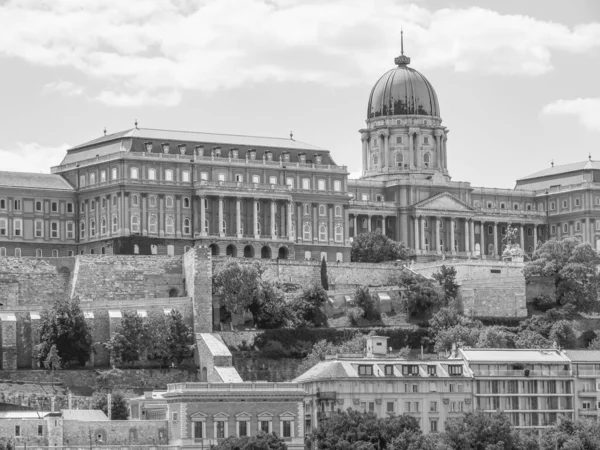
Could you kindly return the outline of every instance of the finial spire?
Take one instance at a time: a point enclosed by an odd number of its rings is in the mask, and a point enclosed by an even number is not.
[[[103,133],[104,131],[104,136],[106,136],[107,132],[106,126],[105,128],[104,126]]]
[[[290,139],[293,140],[293,131],[290,131]]]
[[[404,55],[403,34],[403,30],[401,27],[401,55],[395,58],[394,61],[398,66],[404,66],[410,64],[410,58]]]
[[[554,167],[554,162],[552,158],[551,163],[551,167]]]
[[[135,128],[138,129],[138,121],[139,120],[135,119],[135,123],[133,124],[135,124]]]
[[[590,152],[588,156],[589,161],[592,161],[591,154]]]

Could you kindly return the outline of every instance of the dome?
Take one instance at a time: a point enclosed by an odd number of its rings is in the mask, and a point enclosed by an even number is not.
[[[397,67],[388,71],[377,81],[370,94],[367,115],[368,119],[387,116],[402,115],[420,115],[441,117],[436,93],[429,81],[418,71],[408,67],[411,58],[401,55],[395,59]]]

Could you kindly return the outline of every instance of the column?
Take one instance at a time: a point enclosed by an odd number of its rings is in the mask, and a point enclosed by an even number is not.
[[[292,214],[294,206],[294,202],[288,201],[287,206],[287,235],[289,240],[293,242],[294,240],[292,224],[293,224]]]
[[[175,229],[176,237],[180,238],[182,235],[182,221],[183,223],[181,216],[181,196],[177,195],[178,196],[175,196],[176,207],[175,218]]]
[[[255,240],[260,238],[260,233],[258,233],[258,202],[259,200],[255,198],[253,201],[253,232],[255,236]]]
[[[537,224],[534,224],[533,229],[533,234],[534,242],[533,246],[534,252],[537,248],[538,239],[537,232]]]
[[[318,221],[318,204],[312,204],[313,216],[313,234],[312,232],[313,243],[316,239],[318,241],[319,236]]]
[[[444,135],[443,140],[443,155],[444,167],[447,168],[447,137],[448,136]]]
[[[480,224],[480,254],[482,259],[484,259],[486,254],[485,243],[485,231],[486,233],[485,226],[485,221],[481,221]]]
[[[241,227],[241,198],[237,197],[236,200],[236,228],[237,238],[242,238],[243,233]]]
[[[343,241],[345,242],[349,237],[349,212],[348,208],[343,207],[344,221],[344,232]]]
[[[440,239],[440,219],[437,217],[435,217],[435,237],[434,248],[437,254],[441,254]]]
[[[384,134],[383,138],[384,142],[384,148],[385,164],[385,168],[389,167],[389,157],[390,159],[389,150],[389,131]]]
[[[525,243],[524,226],[521,222],[520,227],[520,246],[523,251],[525,251]]]
[[[419,239],[420,241],[419,228],[418,217],[414,215],[413,221],[414,225],[413,229],[414,235],[414,247],[416,254],[419,254]]]
[[[276,200],[271,200],[270,205],[270,232],[272,239],[276,239],[276,228],[275,230],[276,222]]]
[[[417,132],[415,136],[415,141],[414,145],[415,149],[414,148],[415,154],[416,164],[415,164],[417,168],[422,168],[423,166],[423,160],[420,154],[421,142],[421,133]]]
[[[142,233],[145,237],[147,234],[147,211],[148,213],[147,204],[147,195],[145,194],[141,194],[142,206],[141,223]],[[110,229],[110,214],[108,217],[108,229]],[[109,211],[109,209],[107,206],[107,211]]]
[[[385,140],[384,135],[380,133],[378,137],[379,139],[379,159],[380,169],[381,171],[384,167],[385,163],[385,157],[384,150],[385,146],[384,142]]]
[[[164,195],[159,195],[159,236],[163,238],[165,234],[164,229],[164,224],[165,220],[164,219]]]
[[[125,193],[124,202],[124,210],[125,230],[125,234],[128,235],[130,234],[130,216],[129,203],[130,197],[128,193]]]
[[[362,166],[363,174],[368,168],[368,136],[367,134],[363,134],[362,136],[361,134],[362,146]]]
[[[89,204],[89,200],[85,200],[84,204],[85,206],[84,212],[85,216],[85,239],[90,242],[90,223],[89,210],[90,206]],[[81,229],[79,228],[80,237],[81,235]],[[80,227],[79,223],[78,226]]]
[[[500,255],[499,254],[498,249],[498,222],[494,222],[493,232],[494,244],[494,251],[493,255],[496,256]]]
[[[117,232],[119,235],[122,233],[123,223],[123,210],[122,208],[123,196],[121,192],[119,192],[118,195],[117,205],[118,223],[118,227]],[[111,228],[112,226],[112,221],[111,223]],[[79,227],[79,223],[77,226]],[[87,233],[86,236],[87,238]]]
[[[328,205],[327,208],[329,217],[328,226],[328,236],[329,242],[333,242],[334,240],[334,222],[333,215],[334,211],[333,209],[333,205]]]
[[[473,219],[469,219],[469,227],[468,227],[470,231],[470,249],[472,253],[472,255],[475,255],[475,250],[476,252],[475,245],[475,222]]]
[[[207,235],[205,223],[206,223],[206,197],[204,196],[200,196],[200,236],[204,237]]]
[[[224,200],[223,196],[219,196],[218,199],[218,226],[219,234],[220,238],[225,236],[225,231],[223,225],[224,218],[223,209],[223,200]]]
[[[372,219],[372,215],[368,215],[368,232],[371,232],[371,230],[372,224],[371,226]]]
[[[455,239],[455,231],[454,227],[456,219],[453,217],[451,217],[449,222],[450,224],[450,244],[451,252],[454,256],[456,254],[455,243],[454,245]]]
[[[422,253],[426,252],[425,235],[425,217],[421,215],[420,220],[420,235],[421,245],[420,245]]]
[[[590,232],[590,221],[589,217],[585,217],[585,227],[583,237],[584,235],[584,240],[585,242],[589,242],[595,249],[595,245],[596,244],[592,243],[592,236]]]
[[[281,210],[280,215],[280,221],[279,236],[280,238],[289,237],[289,235],[286,235],[287,231],[286,224],[287,213],[286,210],[287,202],[280,202],[280,206]]]
[[[464,244],[465,252],[468,254],[470,251],[470,239],[469,226],[469,222],[467,218],[464,218]]]
[[[353,217],[354,228],[353,237],[356,237],[358,234],[358,215],[356,214],[354,214]]]
[[[192,195],[191,199],[192,205],[192,217],[193,231],[192,238],[195,238],[197,234],[199,229],[198,224],[198,198],[196,195]]]
[[[408,138],[409,158],[409,168],[414,168],[413,151],[413,134],[409,129]]]

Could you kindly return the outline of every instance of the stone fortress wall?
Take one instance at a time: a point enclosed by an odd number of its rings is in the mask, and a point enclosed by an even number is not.
[[[0,326],[0,369],[37,368],[37,363],[33,358],[33,348],[39,341],[40,314],[58,299],[64,297],[79,298],[87,319],[91,322],[94,343],[105,341],[116,332],[124,310],[138,310],[141,314],[156,311],[168,313],[173,309],[180,311],[188,324],[193,326],[195,333],[212,333],[215,323],[218,327],[218,310],[213,311],[212,285],[212,273],[231,258],[212,257],[207,247],[196,247],[182,256],[144,256],[80,255],[70,258],[0,258]],[[483,261],[441,261],[435,263],[415,264],[411,269],[428,277],[444,263],[454,265],[457,269],[464,313],[474,316],[499,317],[522,317],[526,315],[525,302],[525,281],[522,274],[522,265]],[[366,264],[328,262],[327,269],[330,287],[344,297],[357,285],[366,285],[383,288],[404,269],[401,263]],[[320,283],[320,261],[267,260],[263,262],[265,278],[304,287],[314,282]],[[102,367],[110,364],[110,354],[101,346],[96,344],[96,352],[90,366]],[[257,260],[234,259],[244,264],[251,264]]]

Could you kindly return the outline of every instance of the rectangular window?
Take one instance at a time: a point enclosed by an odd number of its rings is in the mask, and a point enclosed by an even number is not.
[[[358,368],[359,375],[373,375],[373,367],[370,365],[359,365]]]
[[[419,412],[419,402],[413,402],[413,408],[414,412]]]
[[[111,178],[112,180],[116,180],[117,178],[117,168],[112,168],[111,171]]]
[[[260,420],[260,430],[265,433],[269,433],[269,421],[262,420],[261,422]]]
[[[225,422],[223,421],[218,421],[216,423],[217,439],[221,439],[225,438]]]
[[[291,421],[287,420],[283,421],[283,437],[286,438],[290,438],[291,436]]]
[[[239,424],[239,437],[247,436],[247,422],[245,421],[240,421]]]
[[[553,211],[557,208],[556,207],[555,202],[551,202],[550,205],[550,210]]]
[[[448,367],[450,376],[451,375],[462,375],[463,371],[463,366],[461,365],[449,365]]]
[[[435,433],[438,431],[438,426],[437,428],[438,422],[437,420],[430,420],[430,432]]]
[[[6,208],[6,199],[0,199],[0,210],[5,210]]]
[[[200,176],[200,180],[205,181],[209,180],[208,179],[208,173],[206,172],[201,172]]]
[[[148,180],[156,180],[156,170],[152,168],[149,168],[148,171]]]
[[[405,412],[411,412],[411,402],[405,402]]]
[[[385,369],[385,375],[393,375],[393,366],[391,365],[386,365],[384,371]]]
[[[39,437],[43,436],[43,425],[38,425],[38,433],[37,433]]]
[[[35,224],[35,236],[36,238],[40,238],[43,237],[43,222],[41,221],[36,221]]]
[[[7,219],[1,218],[0,219],[0,236],[6,236],[7,234]]]
[[[21,429],[20,425],[15,425],[15,437],[20,437],[21,435]]]
[[[418,384],[413,384],[412,387],[412,391],[413,393],[417,393],[419,392],[418,387],[419,387]]]
[[[58,222],[52,222],[51,225],[51,238],[59,238],[59,226]]]
[[[58,212],[58,203],[56,202],[52,202],[51,205],[51,212]]]
[[[394,402],[387,402],[387,412],[394,412]]]
[[[324,190],[326,189],[326,185],[325,180],[318,180],[318,190]]]
[[[183,171],[182,174],[182,182],[189,182],[190,180],[190,172],[188,171]]]
[[[35,210],[38,212],[42,211],[42,202],[40,201],[36,201],[35,204]]]
[[[403,365],[402,368],[402,374],[405,375],[418,375],[419,373],[419,369],[417,365]]]
[[[66,238],[69,239],[74,239],[74,223],[72,222],[67,222],[66,225]]]
[[[277,183],[277,178],[274,176],[270,176],[269,179],[269,184],[274,185],[278,184]]]
[[[430,376],[436,376],[436,366],[432,365],[428,365],[427,369],[429,377]]]
[[[100,182],[106,182],[106,170],[105,172],[104,170],[100,172]]]
[[[218,181],[220,181],[224,182],[226,179],[226,177],[224,173],[219,173],[218,176]]]
[[[14,200],[14,210],[16,211],[20,211],[21,209],[21,200]]]
[[[14,219],[13,222],[14,232],[14,236],[22,236],[22,220],[20,219]]]
[[[203,434],[203,422],[197,421],[195,422],[194,423],[194,438],[197,439],[201,439],[204,437]]]
[[[302,189],[308,190],[309,188],[310,190],[310,179],[306,178],[302,179]]]
[[[438,408],[438,406],[437,401],[431,401],[430,404],[430,412],[437,412]]]

